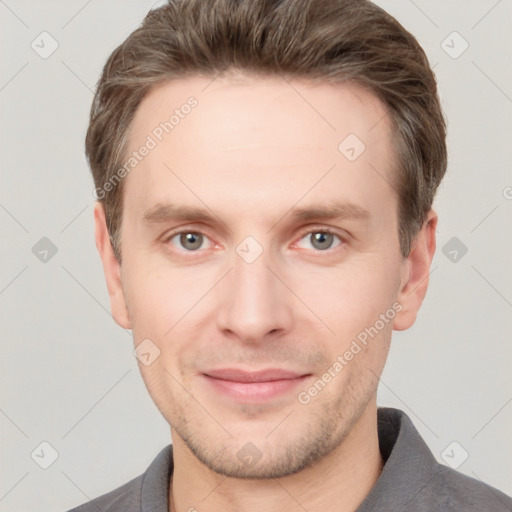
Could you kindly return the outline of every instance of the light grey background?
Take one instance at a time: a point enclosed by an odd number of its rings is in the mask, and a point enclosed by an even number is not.
[[[161,448],[170,442],[169,428],[147,394],[134,358],[131,335],[112,322],[100,261],[93,240],[93,187],[84,156],[84,138],[94,85],[107,56],[140,22],[154,1],[88,0],[50,1],[0,0],[2,62],[0,84],[1,132],[0,222],[1,226],[0,306],[2,347],[0,413],[2,475],[0,485],[0,512],[65,510],[115,488],[141,473]],[[474,1],[382,0],[378,2],[419,38],[435,68],[449,128],[449,170],[435,205],[439,214],[438,251],[433,263],[429,293],[414,328],[395,335],[390,357],[380,385],[379,404],[397,407],[408,413],[440,462],[455,464],[469,454],[458,470],[512,494],[512,381],[511,309],[512,305],[511,155],[512,133],[512,0],[482,0]],[[43,237],[48,237],[59,251],[45,263],[36,258],[31,249]],[[45,60],[30,47],[33,40],[44,52],[51,48],[49,38],[41,42],[45,30],[58,42],[58,49]],[[453,263],[453,248],[441,249],[455,236],[469,251]],[[35,463],[51,462],[51,451],[42,442],[50,443],[59,456],[47,470]],[[457,31],[470,47],[456,59],[465,42],[452,32]]]

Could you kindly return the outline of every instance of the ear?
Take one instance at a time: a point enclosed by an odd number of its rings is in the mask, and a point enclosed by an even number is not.
[[[428,213],[425,222],[413,241],[410,253],[403,261],[402,266],[402,277],[397,299],[402,306],[402,310],[394,318],[393,329],[398,331],[408,329],[414,324],[418,312],[424,299],[428,287],[430,268],[436,247],[436,228],[438,220],[437,214],[431,209]]]
[[[122,287],[120,265],[114,253],[106,223],[104,207],[101,202],[97,201],[94,208],[95,236],[96,245],[101,258],[107,286],[110,299],[112,315],[115,321],[122,327],[126,329],[131,329],[131,325]]]

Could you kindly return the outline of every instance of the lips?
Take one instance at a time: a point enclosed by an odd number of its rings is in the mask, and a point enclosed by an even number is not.
[[[220,393],[228,396],[236,400],[246,402],[263,402],[271,400],[291,391],[311,375],[283,369],[268,369],[256,371],[248,371],[232,368],[221,369],[209,370],[202,374],[207,383],[216,393]]]
[[[303,376],[304,374],[294,372],[281,369],[272,369],[249,372],[237,369],[220,369],[218,370],[210,370],[204,373],[206,375],[218,379],[229,381],[251,383],[295,379]]]

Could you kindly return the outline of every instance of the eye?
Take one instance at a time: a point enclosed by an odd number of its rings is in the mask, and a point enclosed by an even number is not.
[[[343,242],[339,236],[329,230],[322,229],[310,231],[301,238],[298,244],[299,248],[312,249],[324,252],[330,249],[341,245]],[[211,248],[211,242],[206,236],[199,232],[191,231],[183,231],[169,236],[166,241],[178,249],[190,252],[197,252],[201,249],[206,249]],[[334,243],[338,240],[337,244]]]
[[[341,245],[342,241],[340,237],[328,230],[322,229],[324,230],[317,230],[308,232],[301,240],[309,241],[310,245],[305,247],[299,243],[299,247],[308,249],[312,248],[319,251],[325,251],[329,249],[333,248],[333,242],[337,239],[340,242],[334,246],[335,247]]]
[[[209,247],[202,247],[204,242],[209,242],[208,238],[202,234],[197,232],[189,231],[184,231],[170,236],[170,237],[166,240],[179,249],[184,249],[190,252],[195,252],[199,249],[203,248],[204,249]]]

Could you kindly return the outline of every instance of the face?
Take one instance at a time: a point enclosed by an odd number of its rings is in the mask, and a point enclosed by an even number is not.
[[[385,107],[374,95],[354,85],[333,85],[227,75],[222,78],[189,77],[154,88],[139,106],[130,133],[128,155],[149,142],[148,135],[156,143],[125,178],[122,228],[122,264],[120,268],[103,238],[105,234],[104,222],[97,208],[97,238],[105,267],[114,316],[121,326],[132,329],[136,346],[144,347],[139,368],[152,398],[170,425],[174,443],[181,442],[206,466],[227,476],[262,478],[285,476],[307,467],[340,445],[372,401],[388,351],[392,329],[408,328],[422,299],[410,291],[425,269],[400,255],[394,165],[390,126]],[[178,112],[167,134],[161,124],[178,108]]]

